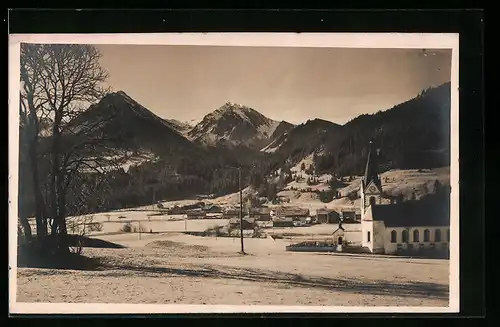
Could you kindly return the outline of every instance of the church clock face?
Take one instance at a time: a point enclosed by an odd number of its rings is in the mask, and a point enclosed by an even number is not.
[[[370,192],[374,193],[378,190],[377,189],[373,184],[369,189]]]

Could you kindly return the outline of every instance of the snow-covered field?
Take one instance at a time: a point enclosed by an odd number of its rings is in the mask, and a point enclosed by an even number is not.
[[[289,200],[288,205],[298,206],[311,209],[324,208],[328,208],[340,210],[355,210],[360,208],[360,199],[354,200],[350,200],[347,196],[349,193],[358,191],[361,184],[362,176],[353,176],[352,181],[348,183],[345,187],[338,189],[342,197],[327,203],[321,202],[318,195],[315,191],[324,191],[330,189],[329,182],[332,176],[328,174],[317,176],[310,175],[300,169],[303,162],[307,169],[313,162],[313,155],[309,156],[300,161],[297,165],[291,168],[291,172],[303,178],[299,181],[293,181],[286,185],[284,189],[278,193],[278,196]],[[429,193],[433,193],[433,187],[435,180],[439,180],[442,184],[449,184],[450,178],[449,167],[445,167],[436,169],[424,170],[390,170],[381,174],[380,177],[384,192],[390,195],[395,196],[402,193],[406,199],[409,199],[414,191],[417,199]],[[307,179],[313,177],[317,178],[319,182],[317,185],[307,185]]]
[[[91,257],[99,257],[106,265],[102,270],[88,271],[18,268],[17,293],[17,302],[32,302],[127,303],[210,304],[243,305],[307,305],[360,306],[448,306],[448,260],[430,260],[357,255],[298,253],[284,251],[286,240],[258,239],[245,239],[246,256],[239,255],[240,243],[238,238],[206,238],[173,233],[169,234],[146,234],[139,240],[136,234],[108,235],[98,237],[127,246],[121,249],[108,249],[86,248],[84,254]]]
[[[215,226],[228,224],[228,220],[212,218],[187,221],[183,215],[160,215],[155,205],[139,208],[94,214],[93,221],[102,222],[102,231],[90,233],[93,237],[120,244],[126,248],[84,248],[84,255],[98,257],[107,264],[102,270],[86,271],[18,268],[18,281],[17,302],[73,302],[219,304],[373,306],[448,306],[449,260],[414,259],[380,256],[286,252],[284,246],[304,240],[328,240],[337,226],[325,224],[305,227],[264,229],[267,235],[281,235],[286,239],[259,239],[246,238],[244,242],[247,256],[239,255],[240,243],[238,238],[216,238],[187,235],[183,231],[199,232]],[[426,193],[436,179],[448,184],[450,169],[444,168],[427,171],[403,170],[389,171],[381,175],[384,190],[390,194],[416,192],[418,196]],[[310,192],[299,192],[288,189],[281,192],[292,199],[290,204],[313,210],[323,207],[340,207],[359,208],[359,203],[343,198],[324,204]],[[224,206],[238,204],[239,193],[204,201]],[[118,231],[128,222],[144,232],[138,233],[124,233]],[[360,225],[344,225],[350,234],[349,239],[354,242]],[[166,207],[196,203],[197,199],[162,203]],[[348,193],[359,188],[359,177],[340,192]],[[244,197],[254,191],[248,188],[243,191]],[[292,169],[300,169],[300,164]]]

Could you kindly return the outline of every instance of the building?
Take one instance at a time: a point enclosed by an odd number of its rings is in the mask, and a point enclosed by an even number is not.
[[[170,215],[174,215],[185,214],[186,212],[187,211],[183,208],[178,206],[174,206],[174,207],[168,209],[167,213]]]
[[[342,211],[340,214],[340,216],[343,220],[344,223],[355,223],[360,221],[361,220],[356,220],[356,212],[354,211]],[[361,218],[360,215],[359,218]]]
[[[182,207],[186,210],[192,210],[197,209],[201,210],[204,206],[205,208],[205,203],[203,202],[197,202],[197,203],[185,205]]]
[[[254,218],[258,221],[270,221],[271,219],[271,209],[267,207],[258,207],[254,208],[251,208],[250,211],[250,216]]]
[[[257,226],[256,223],[256,219],[247,216],[242,219],[242,224],[243,230],[252,230]],[[238,229],[240,228],[240,219],[238,218],[231,218],[229,221],[229,225],[231,228]]]
[[[316,214],[317,220],[320,223],[337,223],[339,222],[340,214],[336,211],[332,209],[322,208],[316,210]]]
[[[273,227],[294,227],[294,221],[292,217],[282,217],[284,218],[276,217],[272,217]]]
[[[280,207],[276,208],[275,213],[276,217],[283,218],[305,218],[309,217],[310,213],[309,209],[305,209],[297,207],[292,207],[282,206],[284,207]]]
[[[434,251],[439,250],[447,252],[450,240],[449,218],[449,196],[445,197],[448,201],[425,200],[398,202],[384,195],[382,185],[377,172],[377,155],[373,153],[373,144],[371,141],[364,177],[361,184],[361,218],[362,246],[368,249],[373,253],[393,254],[402,251],[418,251],[427,250]]]
[[[279,207],[274,210],[274,214],[272,218],[273,223],[273,227],[291,227],[296,226],[299,221],[301,225],[302,224],[306,224],[307,219],[310,218],[310,213],[309,209],[305,209],[297,207],[293,207],[283,206],[284,207]]]
[[[239,217],[240,215],[240,208],[239,206],[237,207],[230,207],[223,210],[223,216],[230,219],[231,218]]]
[[[190,210],[186,211],[187,218],[194,219],[201,219],[206,217],[206,212],[203,211],[198,209],[199,210],[194,209],[192,210]]]
[[[221,207],[217,205],[208,205],[203,208],[203,210],[204,212],[209,213],[222,213],[223,211]]]

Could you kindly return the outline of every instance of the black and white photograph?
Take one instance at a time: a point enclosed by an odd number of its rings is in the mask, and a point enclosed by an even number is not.
[[[178,33],[149,35],[9,35],[9,218],[10,310],[17,313],[102,312],[280,312],[378,312],[458,312],[458,255],[458,34],[291,34],[281,33],[215,34]]]

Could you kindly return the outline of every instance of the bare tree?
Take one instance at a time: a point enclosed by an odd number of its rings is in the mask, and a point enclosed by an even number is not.
[[[43,115],[42,107],[48,102],[42,95],[42,77],[40,73],[42,69],[41,56],[42,51],[40,47],[23,44],[21,47],[20,60],[20,73],[21,79],[20,102],[20,139],[25,141],[29,159],[35,203],[36,232],[40,236],[46,236],[47,230],[45,208],[41,191],[38,167],[38,148],[40,129],[40,119]]]
[[[21,93],[21,123],[29,127],[25,133],[29,134],[31,159],[34,189],[37,207],[37,235],[47,235],[47,216],[51,218],[50,229],[51,235],[58,236],[56,246],[58,250],[68,253],[69,249],[66,236],[67,196],[74,187],[82,187],[78,183],[84,174],[91,172],[104,175],[127,159],[125,150],[116,147],[121,136],[108,134],[105,127],[116,115],[116,107],[97,117],[86,115],[93,104],[100,100],[110,90],[102,86],[108,76],[106,71],[99,64],[100,52],[92,45],[58,45],[21,44],[21,82],[23,86]],[[47,196],[45,202],[42,195],[37,158],[39,152],[48,153],[50,166],[47,176]],[[40,140],[40,122],[43,119],[51,122],[49,136]],[[83,202],[90,193],[89,189],[82,189],[78,198]],[[77,208],[82,206],[77,203],[71,203]],[[38,223],[41,227],[39,234]]]

